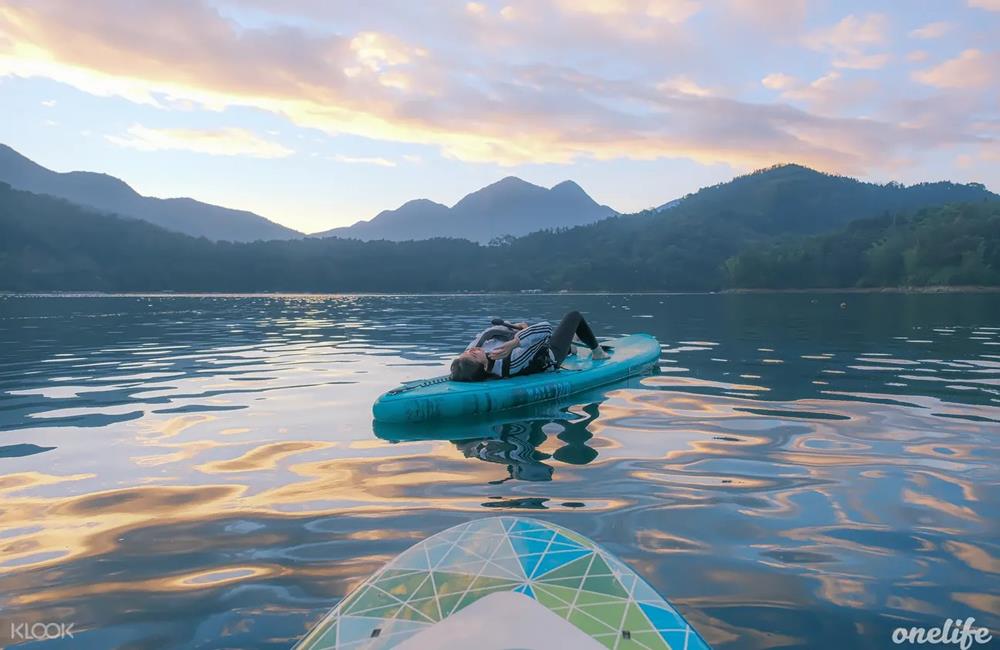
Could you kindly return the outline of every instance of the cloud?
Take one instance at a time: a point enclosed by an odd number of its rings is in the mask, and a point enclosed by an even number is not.
[[[678,75],[658,84],[657,88],[666,92],[672,92],[702,97],[706,97],[714,94],[711,90],[698,84],[685,75]]]
[[[978,89],[989,88],[1000,80],[998,73],[1000,69],[1000,53],[986,53],[977,49],[966,49],[958,57],[948,60],[936,66],[914,72],[912,77],[921,83],[940,88],[965,89]]]
[[[363,164],[387,167],[395,167],[396,163],[395,162],[382,157],[355,157],[338,154],[334,155],[332,159],[338,162],[352,164]]]
[[[887,33],[888,18],[883,14],[869,14],[860,19],[852,14],[847,16],[834,25],[828,28],[814,31],[806,37],[807,44],[818,50],[848,51],[857,50],[874,45],[885,45],[887,41]]]
[[[738,100],[704,85],[699,67],[684,68],[692,51],[690,25],[682,24],[701,8],[695,2],[588,2],[507,0],[514,19],[470,15],[464,4],[416,16],[423,3],[400,3],[395,11],[376,14],[371,2],[348,12],[342,4],[321,1],[258,6],[274,13],[264,28],[243,26],[205,2],[166,3],[153,0],[7,0],[0,12],[0,74],[51,78],[98,95],[119,96],[169,111],[186,104],[214,110],[248,106],[333,135],[346,133],[383,141],[429,145],[448,158],[493,164],[568,163],[578,160],[685,158],[752,168],[787,159],[841,173],[859,173],[917,151],[979,140],[962,120],[934,128],[904,127],[891,117],[869,119],[831,114],[832,108],[864,101],[864,88],[841,74],[771,89],[794,93],[773,104]],[[868,49],[885,43],[885,19],[866,15],[813,35],[814,46],[835,56],[880,56]],[[125,147],[199,140],[150,129],[117,137]],[[304,7],[331,18],[306,31],[295,13]],[[384,164],[373,159],[340,162]]]
[[[954,28],[954,24],[946,21],[939,21],[930,23],[909,32],[909,36],[921,39],[932,39],[939,38],[949,32]]]
[[[410,62],[412,54],[421,54],[421,49],[409,47],[400,40],[389,35],[370,31],[358,33],[350,42],[350,48],[355,53],[359,63],[374,71],[378,71],[388,66],[396,66]]]
[[[183,150],[212,155],[245,156],[260,158],[280,158],[292,155],[293,151],[277,143],[265,140],[244,129],[238,128],[227,128],[212,130],[182,129],[157,129],[135,124],[127,129],[127,135],[107,135],[106,139],[115,145],[144,151]]]
[[[636,16],[676,23],[684,22],[700,10],[700,3],[693,0],[556,0],[557,5],[565,12],[577,12],[605,17],[622,16]]]
[[[912,62],[921,62],[925,60],[929,57],[929,53],[924,50],[915,50],[910,52],[906,56],[906,60]]]
[[[808,6],[807,0],[770,0],[763,2],[756,0],[729,0],[728,5],[729,9],[739,20],[767,31],[778,32],[784,32],[794,30],[800,27],[806,18]]]
[[[974,8],[978,8],[991,11],[1000,11],[1000,0],[968,0],[968,5]]]
[[[774,90],[784,90],[793,87],[799,83],[796,77],[782,73],[771,73],[764,77],[761,82],[764,87]]]
[[[39,103],[44,107],[49,108],[55,107],[57,104],[56,100],[44,100]]]
[[[852,14],[847,16],[831,27],[810,32],[803,40],[804,44],[811,49],[830,53],[833,57],[833,65],[842,68],[867,69],[877,69],[882,67],[889,61],[889,55],[885,53],[871,53],[869,49],[886,46],[888,42],[888,18],[883,14],[868,14],[861,18]]]
[[[780,73],[771,74],[762,79],[762,85],[770,89],[780,91],[780,96],[786,100],[803,103],[813,109],[826,113],[832,113],[864,102],[874,95],[877,90],[877,85],[872,79],[848,79],[840,70],[833,70],[807,83],[795,77]]]
[[[682,39],[687,21],[701,10],[701,3],[694,0],[509,0],[500,11],[501,21],[479,21],[481,30],[474,35],[484,43],[511,48],[507,53],[522,51],[526,46],[535,55],[546,49],[551,51],[553,60],[563,60],[577,52],[583,53],[597,49],[619,49],[620,53],[642,50],[662,52],[664,48]]]

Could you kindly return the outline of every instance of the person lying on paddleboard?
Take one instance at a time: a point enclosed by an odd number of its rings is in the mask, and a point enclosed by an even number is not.
[[[482,381],[492,376],[502,378],[539,372],[551,367],[558,368],[571,351],[574,335],[592,351],[592,359],[599,360],[608,358],[607,352],[601,347],[588,324],[580,312],[572,311],[565,315],[555,330],[546,320],[534,324],[520,323],[511,325],[498,321],[478,335],[461,355],[451,362],[451,378],[455,381]]]

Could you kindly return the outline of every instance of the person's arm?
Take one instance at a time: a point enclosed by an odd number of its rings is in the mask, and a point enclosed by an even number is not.
[[[509,356],[515,348],[519,346],[521,342],[518,333],[509,341],[502,344],[487,354],[492,360],[500,360]]]
[[[543,321],[531,325],[516,335],[520,342],[518,348],[511,353],[509,364],[509,375],[515,375],[528,366],[538,351],[547,344],[552,333],[552,326],[547,322]]]

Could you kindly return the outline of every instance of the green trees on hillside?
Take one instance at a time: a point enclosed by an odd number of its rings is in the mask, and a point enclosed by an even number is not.
[[[522,290],[695,291],[735,287],[760,288],[859,287],[944,284],[1000,284],[1000,201],[983,201],[985,189],[944,183],[906,188],[868,185],[786,166],[695,194],[668,211],[614,217],[590,225],[497,240],[486,246],[452,238],[410,242],[362,241],[335,238],[243,243],[215,242],[171,232],[145,222],[97,213],[58,199],[17,191],[0,183],[0,290],[409,292]],[[850,194],[850,184],[868,199],[851,196],[856,210],[868,217],[849,221],[834,205],[815,199],[803,186],[844,198]],[[875,207],[913,202],[912,190],[930,203],[951,196],[977,196],[979,201],[903,212]],[[815,234],[824,218],[831,222],[826,234]]]
[[[920,210],[914,214],[889,215],[853,222],[841,231],[831,234],[756,245],[725,262],[727,286],[748,288],[797,288],[959,285],[1000,285],[1000,202],[985,202],[972,204],[958,204]]]

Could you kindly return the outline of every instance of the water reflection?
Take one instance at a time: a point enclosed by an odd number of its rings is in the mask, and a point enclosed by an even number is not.
[[[626,382],[576,396],[570,401],[552,404],[506,412],[487,419],[466,419],[460,422],[451,422],[412,424],[393,424],[373,422],[374,435],[391,442],[438,440],[450,442],[466,458],[497,464],[506,467],[507,477],[488,481],[492,485],[499,485],[509,480],[542,482],[552,480],[554,465],[544,462],[551,459],[563,464],[585,465],[596,459],[599,451],[587,443],[594,435],[587,429],[600,415],[600,402],[592,402],[579,406],[575,403],[582,399],[605,398],[604,393],[630,385]],[[579,411],[575,414],[567,411],[574,405]],[[550,453],[542,447],[555,447]],[[559,415],[545,417],[546,412]]]
[[[673,600],[717,647],[883,647],[895,625],[937,626],[947,617],[976,615],[978,623],[1000,627],[994,584],[1000,559],[995,525],[1000,507],[1000,427],[1000,306],[993,296],[464,296],[3,298],[0,307],[0,645],[8,645],[4,621],[75,620],[78,647],[287,647],[349,588],[420,537],[472,518],[520,508],[584,533],[622,557]],[[369,406],[378,394],[404,380],[435,374],[480,323],[499,312],[528,320],[561,314],[573,307],[593,315],[602,336],[648,330],[665,344],[659,375],[489,421],[395,429],[372,425]]]

